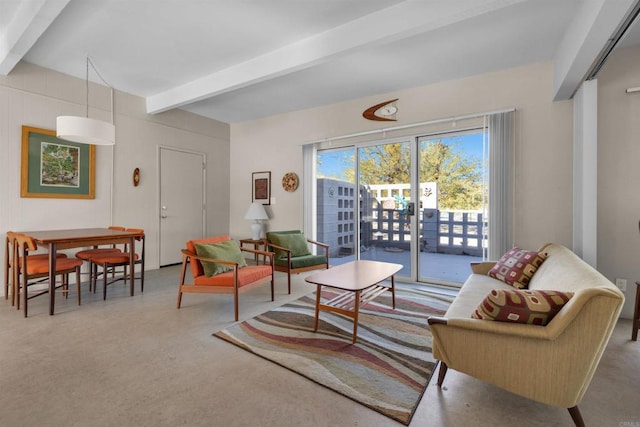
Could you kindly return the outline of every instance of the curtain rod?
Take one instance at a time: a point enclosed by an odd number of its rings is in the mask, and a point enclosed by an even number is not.
[[[468,115],[456,116],[409,124],[396,126],[388,128],[377,129],[369,131],[365,131],[361,132],[320,139],[301,144],[303,145],[308,145],[345,139],[374,134],[378,133],[382,133],[399,130],[422,126],[452,121],[457,121],[467,119],[480,117],[488,115],[515,111],[515,107],[510,109],[498,110],[488,112],[471,114]]]

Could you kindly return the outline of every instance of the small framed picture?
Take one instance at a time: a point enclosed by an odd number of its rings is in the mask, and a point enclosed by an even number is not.
[[[253,172],[252,175],[252,202],[259,202],[265,205],[270,205],[271,185],[271,172]]]

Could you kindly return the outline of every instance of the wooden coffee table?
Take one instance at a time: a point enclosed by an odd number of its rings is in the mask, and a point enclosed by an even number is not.
[[[319,310],[339,313],[352,318],[354,322],[353,335],[353,344],[357,342],[357,332],[359,308],[374,299],[381,294],[388,291],[392,293],[392,305],[395,310],[395,291],[394,276],[403,266],[399,264],[365,260],[358,260],[334,267],[306,277],[306,281],[317,285],[316,298],[314,332],[318,330],[319,316]],[[324,304],[321,304],[321,286],[326,286],[346,291]],[[390,277],[392,286],[384,286],[379,283]]]

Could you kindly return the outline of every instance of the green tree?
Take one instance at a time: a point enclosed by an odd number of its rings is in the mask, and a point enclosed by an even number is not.
[[[438,186],[438,204],[440,209],[480,209],[482,202],[482,176],[479,159],[465,154],[458,149],[460,142],[446,143],[440,139],[435,139],[421,142],[419,165],[420,171],[419,182],[436,182]],[[360,182],[364,184],[373,184],[408,183],[410,170],[410,147],[408,143],[394,143],[360,148]],[[353,167],[349,174],[353,175]]]
[[[370,184],[375,185],[380,184],[409,183],[410,169],[410,147],[408,143],[394,143],[360,148],[360,182],[364,184]]]
[[[480,209],[482,205],[482,182],[481,161],[476,157],[465,155],[463,151],[458,150],[460,143],[456,142],[448,144],[439,139],[421,142],[420,159],[420,182],[436,182],[438,186],[438,204],[440,209]]]

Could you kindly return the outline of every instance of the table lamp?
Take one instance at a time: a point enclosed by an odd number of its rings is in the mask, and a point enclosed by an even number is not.
[[[258,221],[268,219],[267,214],[262,204],[258,202],[253,202],[249,207],[245,215],[245,219],[254,221],[251,225],[252,240],[259,240],[262,230],[262,224]]]

